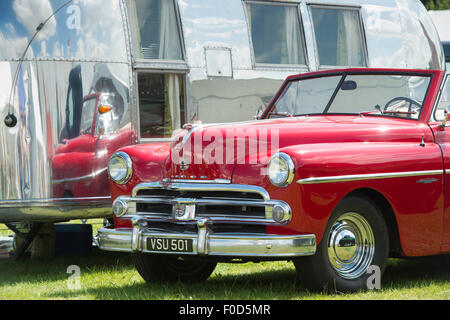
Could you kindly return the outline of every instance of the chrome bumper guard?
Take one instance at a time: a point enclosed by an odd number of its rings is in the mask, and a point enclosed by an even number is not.
[[[115,202],[119,202],[126,207],[126,211],[120,218],[131,220],[133,228],[119,229],[100,228],[98,232],[98,242],[101,249],[109,251],[138,252],[166,254],[210,256],[268,258],[285,258],[310,255],[316,254],[316,239],[314,234],[300,235],[274,235],[263,233],[214,233],[211,227],[216,224],[225,223],[271,226],[282,225],[290,221],[290,207],[282,201],[272,200],[264,189],[254,186],[224,184],[146,183],[137,186],[133,191],[132,197],[119,197]],[[225,199],[186,199],[175,196],[171,198],[139,196],[138,192],[144,190],[167,190],[184,192],[191,191],[202,192],[221,191],[254,193],[261,195],[261,200]],[[222,206],[244,205],[260,207],[265,207],[265,215],[261,217],[239,216],[218,216],[210,217],[196,214],[196,207],[210,204]],[[157,252],[151,249],[149,243],[152,239],[162,241],[166,239],[172,241],[179,239],[189,241],[193,247],[187,252],[172,251],[159,248]],[[157,213],[139,212],[137,208],[137,203],[156,204],[173,204],[173,214],[163,216]],[[191,228],[179,232],[158,227],[151,222],[167,222],[179,226],[188,225],[196,227],[196,232]],[[277,221],[273,217],[273,209],[277,206],[282,207],[286,213],[287,221]]]

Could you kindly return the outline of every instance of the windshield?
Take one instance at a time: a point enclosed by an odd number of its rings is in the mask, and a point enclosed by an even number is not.
[[[357,74],[355,75],[348,75],[326,76],[301,80],[294,80],[289,83],[267,116],[271,118],[285,116],[296,116],[316,114],[362,114],[399,117],[411,119],[419,119],[425,97],[431,80],[431,76],[371,74]]]

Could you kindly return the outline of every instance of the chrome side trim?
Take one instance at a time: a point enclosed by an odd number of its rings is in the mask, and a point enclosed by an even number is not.
[[[352,181],[375,180],[382,179],[397,178],[419,176],[443,175],[445,171],[441,170],[430,170],[426,171],[418,171],[402,172],[382,173],[370,174],[348,175],[337,176],[317,177],[313,177],[309,178],[301,179],[296,182],[299,184],[316,184],[325,183],[348,182]]]
[[[133,232],[133,229],[114,229],[100,228],[98,231],[98,240],[99,246],[102,250],[126,252],[139,252],[165,254],[173,254],[180,255],[180,253],[166,252],[155,252],[148,249],[147,244],[147,239],[154,237],[160,238],[177,239],[192,239],[193,243],[193,252],[187,253],[183,253],[183,255],[203,255],[210,256],[262,258],[286,258],[302,256],[314,255],[316,251],[316,238],[314,234],[298,235],[240,234],[210,234],[207,228],[201,228],[199,234],[195,233],[172,233],[154,229],[143,229]]]

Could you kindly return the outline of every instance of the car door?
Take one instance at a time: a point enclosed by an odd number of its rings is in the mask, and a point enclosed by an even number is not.
[[[444,119],[445,111],[446,109],[450,109],[450,75],[447,75],[443,86],[441,90],[441,93],[438,104],[432,116],[432,121],[430,124],[435,136],[436,142],[440,147],[442,151],[445,172],[444,189],[444,201],[445,203],[444,208],[443,231],[443,241],[442,252],[450,252],[450,120],[444,128],[441,124]]]

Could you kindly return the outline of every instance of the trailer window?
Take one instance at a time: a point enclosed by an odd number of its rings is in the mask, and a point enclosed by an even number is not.
[[[355,9],[332,8],[326,7],[318,7],[312,6],[311,11],[317,52],[320,66],[350,66],[357,67],[366,65],[365,56],[364,44],[359,10]]]
[[[251,37],[254,57],[257,64],[282,64],[305,65],[306,61],[304,52],[303,37],[300,25],[299,12],[296,5],[265,4],[248,2],[247,7],[248,19],[251,33]]]
[[[155,138],[170,138],[174,130],[178,129],[185,124],[184,87],[184,75],[174,74],[164,74],[142,73],[138,75],[139,95],[140,119],[140,134],[142,139]]]
[[[131,3],[131,11],[135,16],[135,20],[137,24],[137,32],[132,32],[137,49],[137,56],[144,59],[179,60],[183,59],[177,16],[173,0],[134,0],[129,3]]]

